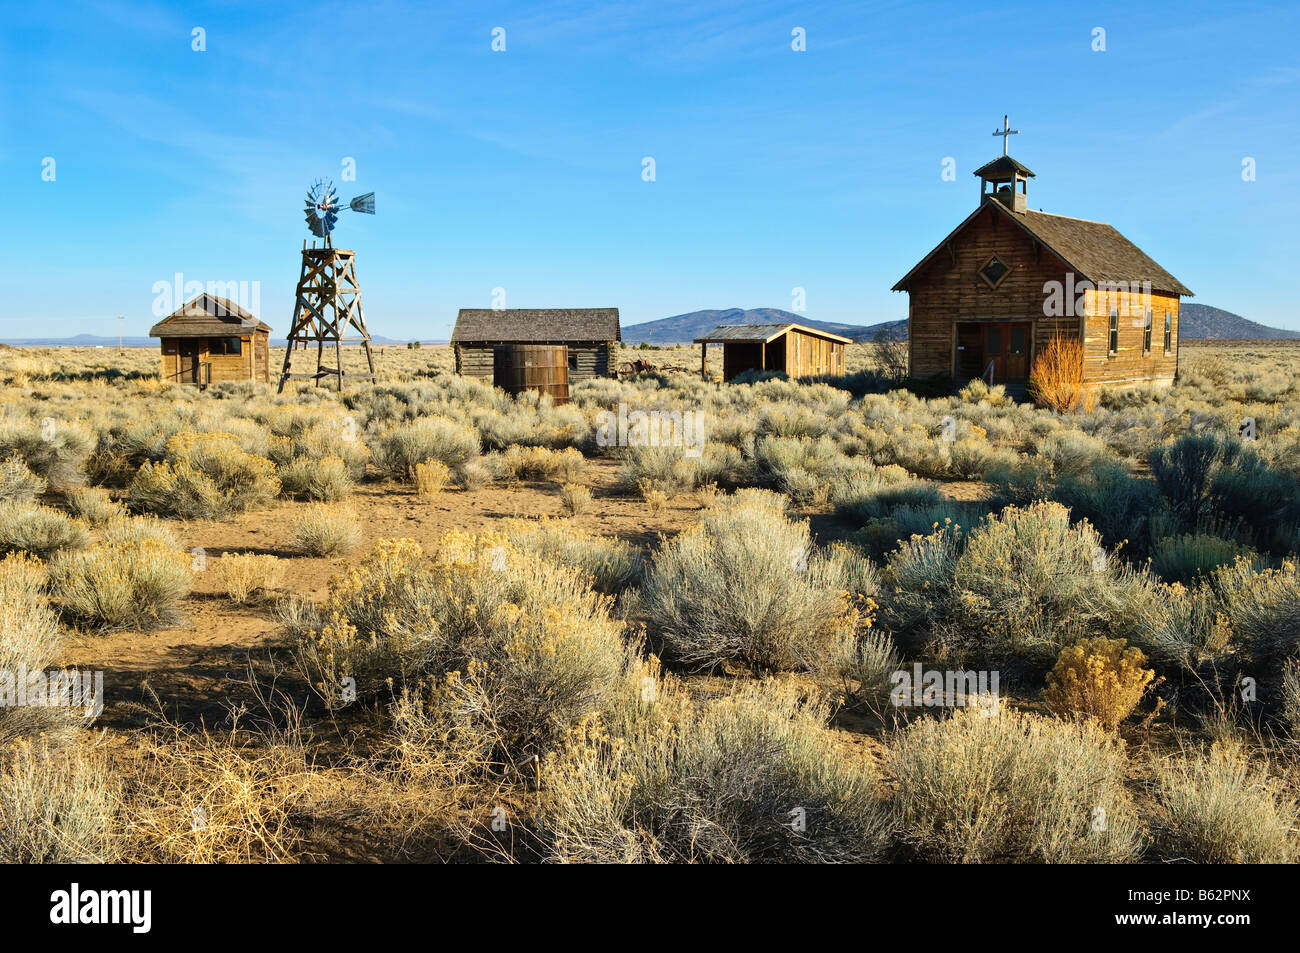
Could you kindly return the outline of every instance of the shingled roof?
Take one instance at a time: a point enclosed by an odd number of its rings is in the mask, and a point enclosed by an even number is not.
[[[721,325],[701,336],[694,339],[694,343],[768,343],[790,330],[797,330],[812,335],[847,344],[852,343],[851,339],[827,332],[793,323],[784,324],[761,324]]]
[[[1027,177],[1036,177],[1034,173],[1026,166],[1008,155],[1003,155],[991,161],[973,172],[975,176],[983,178],[994,178],[1019,172]]]
[[[621,341],[618,308],[594,308],[587,309],[460,309],[452,336],[452,343],[481,343],[604,342]]]
[[[911,279],[930,259],[984,209],[989,208],[1013,222],[1064,262],[1077,276],[1098,285],[1117,282],[1149,282],[1153,291],[1192,297],[1193,292],[1109,224],[1036,211],[1014,212],[998,201],[987,201],[978,208],[891,288],[896,291],[906,290]]]
[[[150,337],[216,337],[233,336],[255,329],[269,332],[271,328],[242,307],[228,299],[204,293],[195,298],[152,327],[149,333]]]

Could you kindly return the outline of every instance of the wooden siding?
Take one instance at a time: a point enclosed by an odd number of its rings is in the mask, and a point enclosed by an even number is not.
[[[785,335],[785,371],[792,379],[809,376],[843,374],[845,345],[793,329]]]
[[[956,322],[975,320],[1026,320],[1032,322],[1032,355],[1056,333],[1074,336],[1079,332],[1078,317],[1049,318],[1044,315],[1045,281],[1064,281],[1064,264],[993,209],[985,209],[911,280],[909,308],[909,345],[912,376],[954,375]],[[997,288],[991,288],[978,272],[995,256],[1010,269]]]
[[[759,369],[782,372],[792,379],[821,375],[843,375],[845,366],[845,344],[792,329],[765,344],[740,341],[722,343],[723,355],[723,378],[729,380],[746,371]]]
[[[269,382],[269,333],[259,330],[250,335],[240,335],[240,354],[212,354],[210,338],[187,338],[165,337],[161,339],[161,375],[164,380],[186,383],[216,383],[222,381],[244,381]],[[191,380],[193,360],[187,353],[182,361],[182,347],[197,347],[198,380]]]
[[[1087,292],[1084,302],[1085,314],[1046,315],[1045,282],[1056,281],[1067,287],[1067,267],[1059,258],[993,209],[987,209],[977,216],[911,278],[909,290],[909,346],[912,376],[956,375],[956,324],[961,321],[1027,321],[1032,324],[1030,360],[1056,334],[1076,338],[1083,329],[1085,353],[1085,384],[1099,384],[1173,381],[1177,365],[1179,298],[1175,295],[1125,296],[1115,292]],[[1113,302],[1121,308],[1118,354],[1107,354],[1109,309]],[[994,289],[978,273],[995,256],[1011,269]],[[1142,319],[1146,306],[1152,309],[1152,352],[1144,354]],[[1164,311],[1172,313],[1172,347],[1166,356],[1163,347]],[[1077,274],[1073,283],[1084,281]]]
[[[569,377],[570,382],[598,377],[613,377],[616,369],[615,349],[618,343],[570,342],[557,341],[552,343],[568,345],[570,358]],[[463,376],[482,378],[490,382],[493,378],[495,344],[504,342],[456,343],[455,348],[455,372]]]
[[[1136,383],[1170,383],[1174,380],[1178,364],[1179,296],[1154,293],[1148,296],[1128,295],[1113,291],[1090,291],[1087,295],[1087,318],[1084,339],[1085,384],[1114,386]],[[1115,354],[1109,354],[1109,318],[1112,307],[1118,312],[1118,346]],[[1148,307],[1152,313],[1151,350],[1144,353],[1144,315]],[[1171,350],[1166,354],[1163,345],[1165,312],[1171,316]]]

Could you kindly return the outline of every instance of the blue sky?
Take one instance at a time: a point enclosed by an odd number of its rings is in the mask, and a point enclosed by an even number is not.
[[[305,230],[300,210],[305,186],[355,160],[357,181],[340,183],[345,196],[375,190],[377,216],[344,215],[336,244],[355,249],[370,332],[396,338],[444,338],[458,307],[489,307],[499,286],[509,307],[619,306],[625,325],[702,308],[792,307],[792,288],[805,288],[808,318],[866,324],[905,316],[907,299],[888,288],[976,205],[974,168],[1002,151],[992,131],[1011,114],[1011,153],[1035,170],[1030,207],[1112,223],[1210,303],[1271,325],[1300,329],[1294,284],[1300,223],[1300,6],[1293,4],[1000,4],[990,13],[966,3],[465,3],[158,4],[110,2],[6,5],[0,36],[0,164],[6,184],[0,338],[88,332],[143,334],[153,321],[154,285],[181,271],[187,280],[259,282],[260,316],[282,333],[288,329]],[[944,157],[956,160],[957,182],[941,179]],[[493,28],[505,28],[505,52],[491,50]],[[806,31],[806,52],[791,50],[793,29]],[[1255,159],[1256,180],[1242,181],[1243,158]],[[655,158],[655,181],[642,179],[645,156]],[[1095,27],[1105,29],[1105,52],[1093,51]],[[194,28],[205,30],[205,51],[192,50]],[[46,157],[55,159],[53,182],[42,179]]]

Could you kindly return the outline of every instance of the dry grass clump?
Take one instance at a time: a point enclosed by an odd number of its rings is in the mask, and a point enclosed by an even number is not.
[[[1003,708],[995,715],[987,709],[960,709],[947,719],[923,719],[901,732],[890,753],[888,762],[896,781],[894,800],[901,841],[917,859],[947,863],[1121,863],[1137,861],[1142,849],[1142,834],[1124,787],[1125,759],[1122,745],[1090,722],[1064,722]]]
[[[130,835],[125,848],[130,861],[153,863],[291,863],[300,859],[298,849],[301,843],[300,814],[306,814],[318,789],[329,783],[329,774],[313,771],[305,750],[296,743],[258,743],[236,728],[220,736],[209,732],[187,733],[170,725],[144,740],[139,763],[135,764],[120,808]]]
[[[102,542],[80,552],[60,554],[50,565],[51,588],[61,609],[71,620],[100,630],[166,628],[179,621],[181,604],[192,586],[192,573],[189,556],[156,538],[144,538],[133,542]]]
[[[13,680],[20,677],[20,671],[37,672],[45,669],[55,660],[61,640],[57,618],[50,608],[45,592],[47,574],[44,564],[29,555],[15,552],[0,560],[0,677]],[[58,708],[0,705],[0,748],[15,738],[39,733],[56,734],[67,725],[63,710]]]
[[[172,548],[180,549],[180,544],[174,529],[174,524],[152,516],[133,517],[122,515],[111,519],[99,527],[100,542],[112,544],[133,544],[148,540],[160,542]]]
[[[266,596],[282,586],[286,569],[285,564],[274,555],[250,553],[223,553],[219,562],[222,583],[228,596],[233,603],[241,605]]]
[[[452,477],[454,482],[460,489],[471,492],[480,489],[491,481],[493,477],[491,470],[481,459],[470,459],[453,469]]]
[[[1252,755],[1231,743],[1218,743],[1205,755],[1191,755],[1175,760],[1160,771],[1157,796],[1161,811],[1155,826],[1156,843],[1167,860],[1189,860],[1200,863],[1291,863],[1297,856],[1295,834],[1299,820],[1296,803],[1271,775],[1268,761],[1252,763]]]
[[[567,483],[562,486],[560,495],[562,509],[566,516],[577,516],[588,511],[593,500],[590,490],[579,484]]]
[[[428,460],[416,465],[415,476],[416,491],[420,497],[428,499],[435,497],[441,493],[451,480],[451,470],[446,464],[435,460]]]
[[[799,692],[767,683],[743,688],[729,696],[696,704],[683,692],[658,685],[651,679],[636,716],[611,730],[599,719],[583,722],[565,747],[544,762],[539,824],[553,860],[580,863],[636,863],[867,862],[880,859],[885,849],[888,826],[875,793],[876,775],[868,760],[834,752],[825,709],[800,697]]]
[[[278,468],[277,474],[281,482],[282,491],[297,498],[316,501],[335,502],[344,499],[352,492],[355,482],[352,471],[342,457],[328,455],[321,457],[298,456]]]
[[[1131,714],[1156,677],[1154,671],[1145,668],[1146,658],[1137,647],[1126,647],[1124,640],[1100,637],[1081,641],[1063,649],[1049,677],[1044,697],[1049,708],[1056,714],[1069,717],[1082,716],[1094,719],[1106,730],[1112,731]]]
[[[47,485],[45,480],[30,470],[21,455],[14,453],[0,463],[0,503],[14,502],[19,503],[31,503],[45,491]]]
[[[98,526],[113,520],[127,516],[126,508],[119,502],[113,499],[107,490],[101,487],[87,487],[75,487],[66,494],[66,501],[69,511],[75,516],[94,526]]]
[[[665,544],[650,563],[644,578],[641,610],[649,633],[663,642],[666,652],[686,667],[707,668],[726,662],[738,663],[756,671],[787,671],[818,667],[862,621],[843,558],[814,550],[807,522],[792,522],[779,508],[759,499],[738,495],[705,511],[698,524]]]
[[[295,550],[303,555],[319,557],[346,555],[354,551],[361,541],[362,535],[360,525],[351,510],[336,504],[318,503],[308,505],[303,508],[294,525],[292,546]]]
[[[683,449],[674,447],[652,446],[632,446],[625,450],[619,476],[620,483],[627,489],[651,486],[667,494],[691,491],[698,481],[699,471],[697,461],[686,457]]]
[[[1032,400],[1059,413],[1068,413],[1077,410],[1091,410],[1091,394],[1085,395],[1083,384],[1083,346],[1078,337],[1069,337],[1055,334],[1036,355],[1029,375],[1028,390]]]
[[[663,507],[668,503],[669,495],[662,485],[648,479],[643,478],[638,483],[638,492],[652,515],[658,514]]]
[[[483,747],[485,756],[516,763],[550,745],[582,717],[599,709],[619,680],[628,660],[620,624],[609,617],[608,598],[592,591],[584,574],[515,548],[503,535],[448,533],[430,555],[412,540],[382,540],[360,566],[331,582],[330,593],[315,615],[300,620],[302,650],[309,674],[327,699],[344,698],[345,679],[353,679],[357,696],[375,698],[404,690],[421,694],[425,718],[446,727],[461,744]]]
[[[846,645],[843,657],[831,665],[825,674],[830,676],[828,687],[842,699],[844,705],[882,715],[889,711],[889,700],[894,687],[893,676],[903,668],[903,661],[893,641],[887,634],[874,630],[868,630]]]
[[[0,863],[66,864],[107,863],[119,860],[120,841],[116,813],[118,789],[102,752],[88,745],[52,746],[43,739],[17,741],[0,747]]]
[[[1239,557],[1258,558],[1253,549],[1216,535],[1201,533],[1165,537],[1156,544],[1152,556],[1152,570],[1168,582],[1192,583],[1209,575],[1221,566],[1233,564]]]
[[[183,431],[170,438],[166,445],[166,458],[159,463],[145,462],[128,487],[127,496],[132,506],[141,511],[182,518],[224,518],[270,502],[279,494],[281,486],[270,460],[244,451],[235,436],[229,433]]]
[[[502,527],[511,544],[522,551],[559,564],[576,568],[586,575],[595,591],[608,595],[619,595],[639,579],[642,569],[641,559],[635,547],[619,539],[591,535],[558,520],[543,518],[536,520],[511,520]]]
[[[480,438],[475,429],[443,416],[420,417],[412,422],[397,425],[380,434],[371,445],[373,460],[377,468],[389,477],[409,482],[415,479],[417,465],[429,460],[436,460],[454,469],[477,457],[480,451]]]
[[[509,481],[532,480],[557,480],[563,482],[572,482],[580,476],[585,468],[585,461],[580,451],[572,447],[556,450],[538,446],[510,446],[503,453],[493,456],[498,478]]]
[[[88,543],[89,535],[84,524],[56,510],[35,503],[8,502],[0,504],[0,553],[26,552],[46,559],[59,551],[80,549]]]

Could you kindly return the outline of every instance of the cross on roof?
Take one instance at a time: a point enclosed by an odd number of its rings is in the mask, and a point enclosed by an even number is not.
[[[994,132],[993,135],[1003,137],[1004,156],[1008,154],[1007,140],[1010,135],[1019,134],[1019,130],[1013,130],[1009,128],[1008,116],[1004,115],[1003,128]]]

